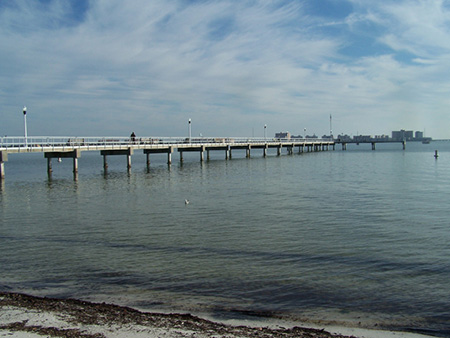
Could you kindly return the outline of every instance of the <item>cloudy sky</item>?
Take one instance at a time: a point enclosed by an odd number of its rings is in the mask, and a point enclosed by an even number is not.
[[[139,136],[183,136],[188,134],[188,119],[192,118],[192,134],[207,136],[263,136],[266,123],[268,136],[283,130],[303,135],[303,131],[320,136],[330,133],[330,113],[333,118],[332,133],[378,135],[401,129],[425,131],[426,136],[450,139],[450,2],[438,0],[300,0],[296,1],[220,0],[0,0],[0,136],[22,136],[24,131],[22,108],[27,105],[28,135],[65,136],[129,136],[132,130]]]

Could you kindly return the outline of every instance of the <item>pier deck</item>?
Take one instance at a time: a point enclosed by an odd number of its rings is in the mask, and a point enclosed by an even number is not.
[[[298,152],[308,152],[328,150],[330,146],[334,149],[335,144],[334,140],[318,139],[276,139],[219,137],[209,138],[186,138],[148,137],[132,139],[127,137],[27,137],[1,137],[0,142],[0,179],[4,178],[5,174],[4,165],[8,158],[8,154],[19,153],[31,153],[42,152],[47,160],[48,175],[52,173],[51,158],[73,158],[73,170],[75,176],[78,172],[78,159],[83,151],[99,151],[104,159],[104,168],[107,169],[107,156],[116,155],[122,155],[127,156],[127,168],[131,169],[131,157],[136,150],[142,150],[147,156],[147,165],[150,165],[149,154],[166,153],[168,165],[172,164],[172,154],[176,149],[180,155],[180,161],[183,162],[183,152],[200,152],[200,161],[204,161],[204,152],[206,151],[208,160],[210,151],[225,151],[225,159],[231,159],[233,149],[246,149],[246,157],[250,157],[251,150],[261,148],[265,157],[269,148],[277,148],[277,155],[280,156],[284,147],[290,155],[294,152],[294,148],[298,147]]]

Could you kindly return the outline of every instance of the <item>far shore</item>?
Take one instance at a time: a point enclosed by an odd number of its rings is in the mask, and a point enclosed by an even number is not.
[[[423,338],[428,336],[411,333],[329,326],[320,328],[304,323],[289,323],[273,320],[237,321],[218,322],[187,314],[142,312],[132,308],[102,303],[96,303],[71,299],[59,299],[33,296],[16,293],[0,292],[0,337],[32,338],[47,337],[120,338],[130,337],[169,338],[193,337],[198,338],[216,337],[229,338],[257,337],[278,338],[287,337],[325,338],[363,337],[368,338]]]

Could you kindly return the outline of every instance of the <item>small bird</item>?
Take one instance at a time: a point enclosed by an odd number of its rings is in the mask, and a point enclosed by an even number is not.
[[[190,203],[189,200],[185,199],[185,204],[188,205]]]

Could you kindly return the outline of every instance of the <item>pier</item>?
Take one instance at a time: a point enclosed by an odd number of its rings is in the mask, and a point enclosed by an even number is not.
[[[335,142],[330,139],[277,139],[255,138],[213,137],[190,138],[176,137],[146,137],[142,138],[116,137],[1,137],[0,141],[0,179],[5,179],[5,163],[8,159],[8,154],[19,153],[34,153],[39,152],[44,154],[44,158],[47,159],[47,170],[49,177],[52,172],[52,159],[72,158],[74,178],[76,179],[78,174],[78,159],[84,151],[99,151],[103,159],[104,171],[108,168],[108,156],[126,156],[126,169],[131,170],[131,158],[135,151],[142,151],[147,157],[147,167],[150,167],[150,154],[167,154],[167,164],[171,165],[173,152],[178,151],[182,164],[184,152],[198,152],[200,161],[205,161],[205,152],[207,161],[210,157],[210,151],[223,151],[225,160],[231,159],[233,150],[242,149],[246,150],[246,157],[250,159],[252,150],[262,151],[262,156],[266,157],[268,149],[277,148],[277,156],[281,156],[283,149],[286,149],[287,154],[293,154],[296,150],[300,153],[324,151],[335,148]]]
[[[372,150],[376,150],[376,144],[379,143],[401,143],[404,151],[406,148],[406,141],[404,140],[385,140],[383,139],[379,140],[375,139],[361,140],[346,140],[336,139],[334,140],[335,144],[341,144],[342,148],[342,150],[347,150],[347,144],[357,144],[355,145],[364,144],[371,144]]]

